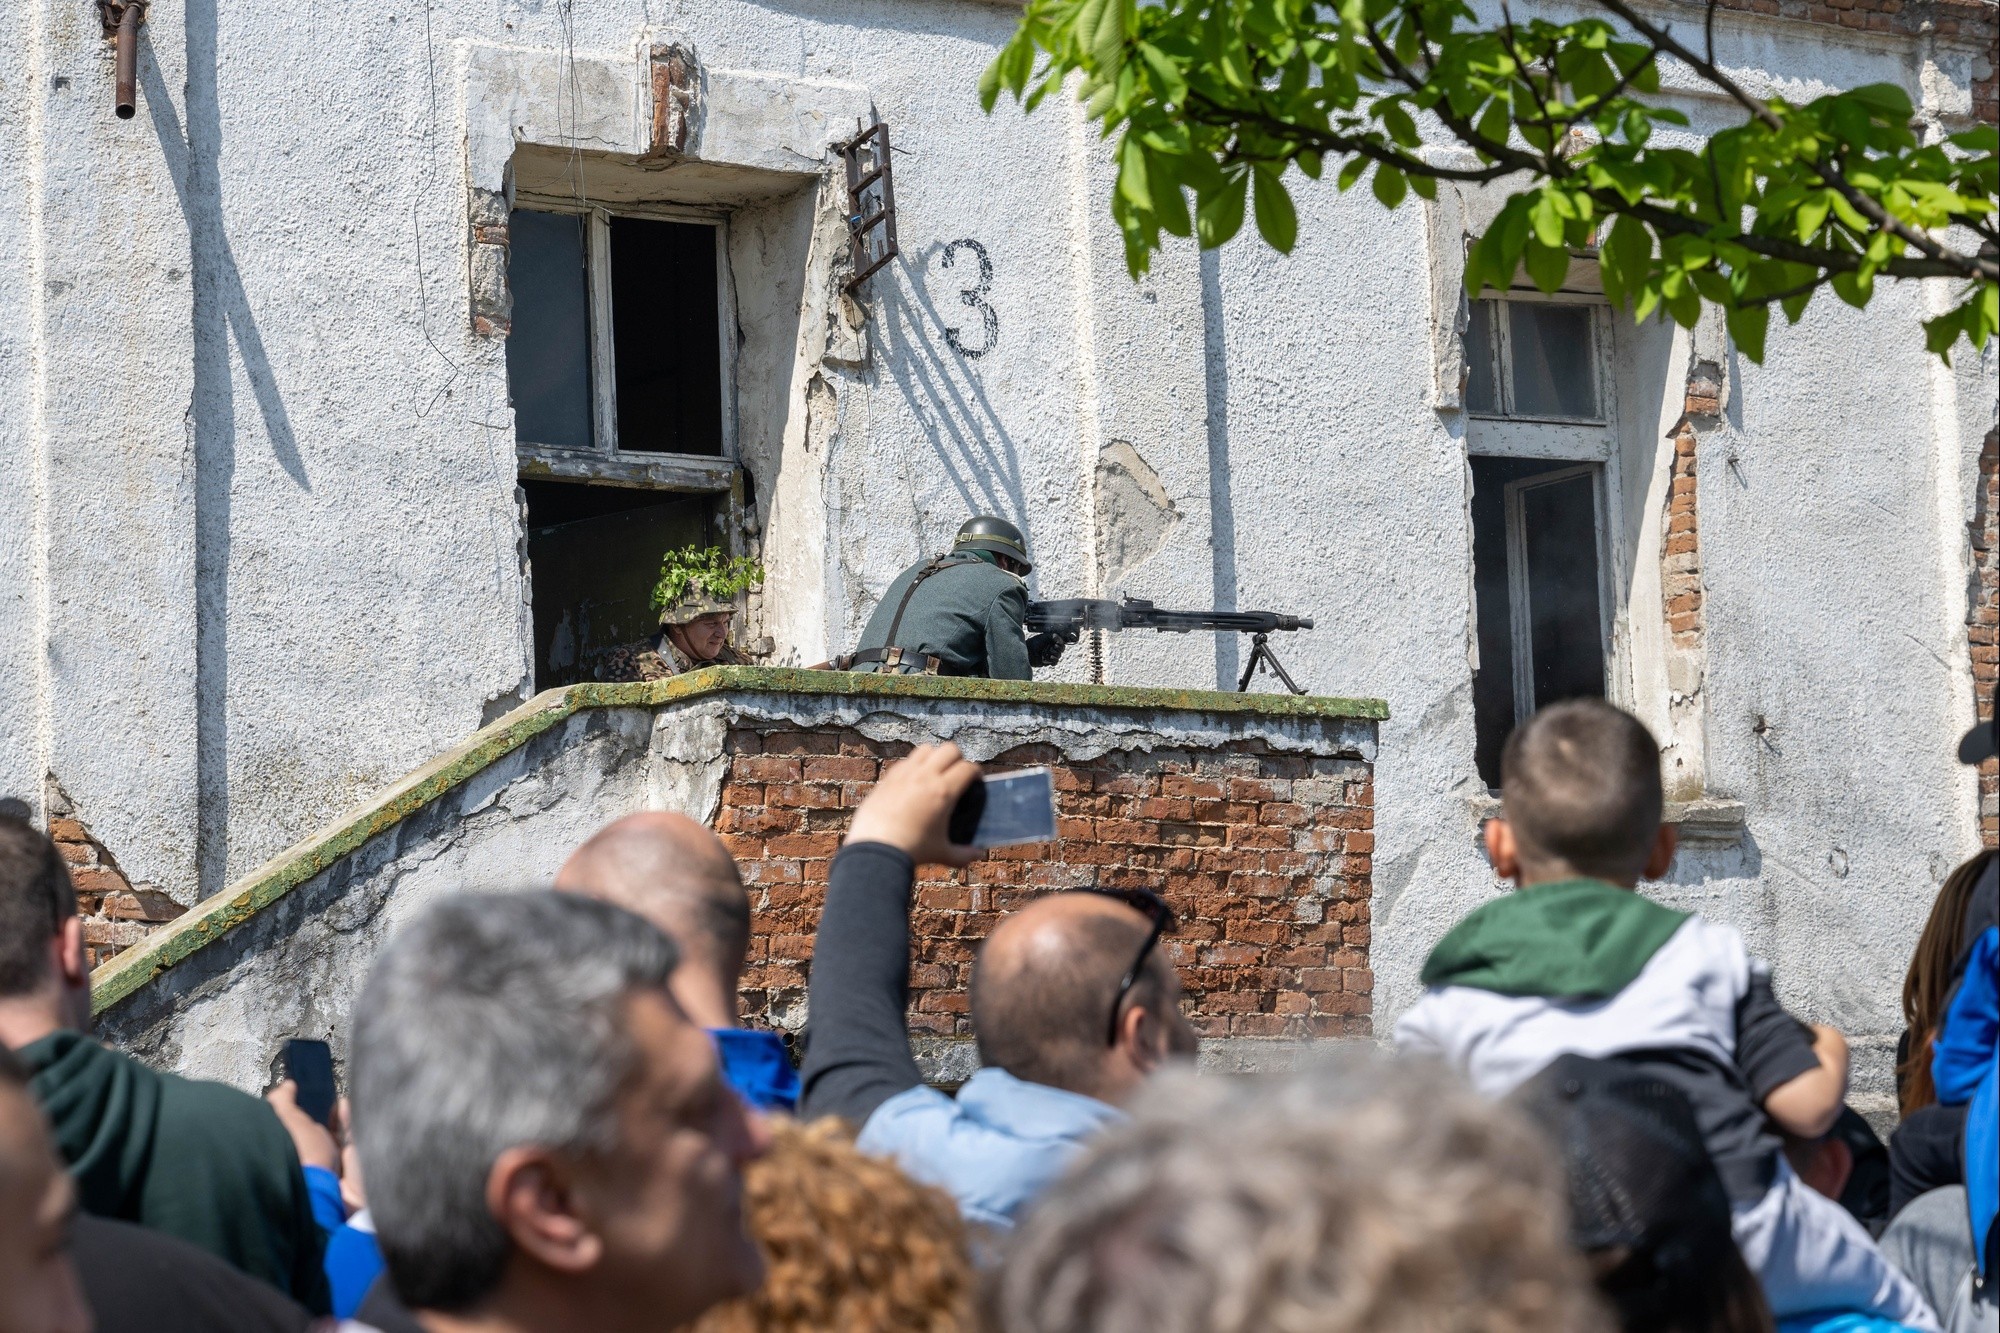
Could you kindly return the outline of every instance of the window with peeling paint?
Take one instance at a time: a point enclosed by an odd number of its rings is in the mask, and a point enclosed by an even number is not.
[[[1489,416],[1566,421],[1603,421],[1604,413],[1598,386],[1595,313],[1593,305],[1523,299],[1488,299],[1472,302],[1466,337],[1467,379],[1465,400],[1468,411]]]
[[[605,458],[648,454],[720,459],[729,453],[726,342],[727,316],[720,220],[687,215],[642,215],[540,202],[512,210],[508,274],[514,308],[507,348],[509,384],[519,445],[601,453]]]

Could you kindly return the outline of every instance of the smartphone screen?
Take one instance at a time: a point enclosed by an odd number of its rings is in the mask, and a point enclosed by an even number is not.
[[[336,1097],[333,1063],[327,1042],[311,1039],[289,1039],[284,1048],[285,1073],[297,1086],[298,1106],[319,1123],[330,1128]]]
[[[1048,767],[1036,767],[1003,774],[985,776],[970,788],[953,811],[948,832],[952,842],[981,848],[1055,839],[1056,829],[1052,776]]]

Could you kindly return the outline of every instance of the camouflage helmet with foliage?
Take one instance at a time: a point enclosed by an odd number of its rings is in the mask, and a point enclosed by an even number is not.
[[[666,551],[651,598],[652,605],[659,609],[659,621],[663,626],[684,625],[709,614],[731,614],[737,609],[735,601],[743,592],[764,582],[765,572],[761,563],[748,556],[731,556],[718,546],[701,548],[689,547]]]

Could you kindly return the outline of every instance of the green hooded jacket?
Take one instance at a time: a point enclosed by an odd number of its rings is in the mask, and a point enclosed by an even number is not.
[[[1635,891],[1595,879],[1573,879],[1520,888],[1477,909],[1446,934],[1428,957],[1420,977],[1425,986],[1465,986],[1507,995],[1576,1000],[1605,999],[1623,990],[1690,915],[1650,902]]]
[[[315,1314],[330,1312],[330,1296],[321,1263],[322,1241],[293,1144],[272,1109],[258,1099],[226,1085],[163,1074],[73,1031],[58,1031],[16,1052],[31,1074],[31,1089],[52,1123],[59,1150],[69,1165],[84,1212],[131,1222],[181,1238],[293,1296]]]

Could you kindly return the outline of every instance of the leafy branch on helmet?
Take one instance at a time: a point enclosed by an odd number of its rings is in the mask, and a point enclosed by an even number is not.
[[[1009,91],[1030,111],[1075,72],[1087,114],[1118,140],[1112,209],[1134,278],[1147,271],[1165,233],[1220,247],[1240,230],[1248,201],[1263,239],[1283,253],[1293,249],[1298,219],[1284,179],[1292,166],[1315,181],[1331,168],[1342,192],[1368,177],[1376,199],[1392,210],[1411,193],[1434,199],[1438,180],[1510,186],[1512,194],[1467,257],[1466,288],[1507,287],[1522,269],[1543,292],[1559,288],[1573,253],[1600,248],[1606,294],[1642,319],[1659,309],[1691,328],[1706,302],[1720,307],[1743,354],[1761,362],[1772,304],[1795,324],[1822,286],[1856,308],[1867,305],[1878,277],[1955,279],[1951,308],[1924,324],[1929,350],[1946,359],[1960,335],[1981,349],[2000,322],[2000,229],[1996,229],[1996,128],[1983,124],[1949,136],[1917,132],[1908,95],[1896,85],[1870,85],[1800,103],[1747,90],[1714,61],[1714,0],[1695,46],[1620,0],[1593,0],[1607,17],[1517,21],[1503,3],[1500,23],[1484,26],[1462,0],[1036,0],[1028,0],[1020,26],[980,81],[985,109]],[[1663,57],[1734,102],[1744,119],[1702,140],[1683,114],[1656,101]]]
[[[762,563],[748,556],[731,557],[720,547],[695,548],[691,546],[667,551],[663,558],[659,578],[651,594],[652,605],[660,610],[671,607],[690,597],[703,597],[718,602],[729,602],[751,587],[763,585],[766,573]]]

